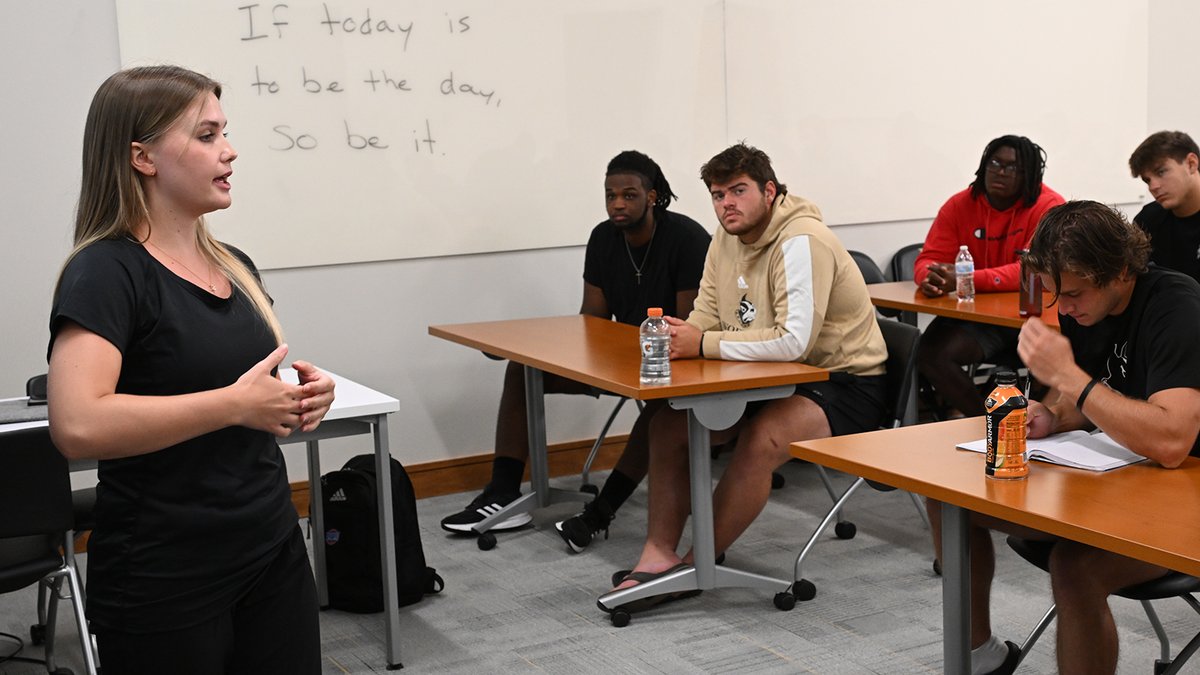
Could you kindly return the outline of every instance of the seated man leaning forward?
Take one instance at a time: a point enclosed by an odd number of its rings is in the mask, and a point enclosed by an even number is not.
[[[1042,182],[1045,165],[1045,151],[1026,137],[1007,135],[992,140],[983,151],[972,185],[951,197],[938,212],[914,266],[914,281],[926,296],[937,297],[956,292],[954,261],[961,246],[966,245],[975,262],[975,292],[1018,291],[1020,270],[1016,251],[1026,248],[1042,215],[1064,199]],[[918,369],[948,406],[968,416],[982,414],[984,398],[962,367],[976,363],[1015,360],[1017,329],[938,317],[926,328],[919,347]]]
[[[675,197],[658,164],[641,152],[625,151],[612,158],[606,169],[604,192],[608,219],[594,227],[585,250],[583,297],[580,313],[637,325],[646,318],[648,307],[661,307],[664,312],[689,312],[695,299],[710,236],[696,221],[666,209]],[[513,362],[507,367],[498,414],[491,482],[464,510],[442,519],[441,526],[448,531],[470,533],[472,526],[518,498],[529,449],[523,367]],[[572,552],[581,552],[591,541],[594,533],[607,529],[616,512],[639,484],[647,471],[649,421],[662,402],[649,402],[635,423],[621,457],[597,496],[581,514],[557,524],[558,531]],[[548,373],[544,375],[544,392],[599,395],[599,389]],[[513,529],[529,523],[532,516],[523,512],[495,524],[493,530]]]
[[[1144,206],[1133,220],[1149,236],[1151,247],[1150,260],[1157,265],[1184,273],[1200,281],[1200,148],[1188,134],[1178,131],[1162,131],[1151,135],[1131,154],[1129,165],[1132,175],[1145,183],[1154,200]]]
[[[1083,201],[1055,207],[1043,218],[1032,241],[1027,263],[1038,273],[1058,304],[1061,335],[1034,317],[1021,328],[1018,353],[1033,375],[1051,388],[1043,402],[1030,401],[1028,413],[1029,437],[1039,437],[1062,431],[1099,427],[1116,441],[1168,469],[1179,466],[1189,455],[1200,456],[1200,319],[1200,286],[1192,278],[1148,264],[1149,244],[1143,232],[1105,205]],[[1106,598],[1117,589],[1161,577],[1166,569],[1068,540],[1060,540],[1053,544],[1050,566],[1051,588],[1058,608],[1057,653],[1061,673],[1114,673],[1117,662],[1117,631]],[[1012,673],[1020,649],[993,636],[990,625],[989,592],[995,566],[989,527],[1030,539],[1051,539],[1049,535],[972,513],[970,534],[972,663],[974,673]],[[940,503],[929,500],[936,551],[940,552]]]
[[[764,152],[739,143],[716,155],[700,169],[721,226],[712,238],[695,307],[686,321],[668,317],[672,330],[671,357],[758,361],[800,361],[833,371],[831,381],[798,385],[794,396],[749,405],[743,418],[728,430],[711,433],[714,445],[737,437],[735,450],[713,496],[715,550],[720,553],[733,543],[758,515],[768,499],[772,472],[789,459],[788,444],[794,441],[877,429],[884,411],[886,349],[862,276],[850,255],[822,220],[816,205],[785,192]],[[617,588],[625,588],[659,577],[692,559],[690,554],[682,557],[676,552],[690,508],[686,412],[664,408],[652,420],[648,528],[647,540],[638,564]]]

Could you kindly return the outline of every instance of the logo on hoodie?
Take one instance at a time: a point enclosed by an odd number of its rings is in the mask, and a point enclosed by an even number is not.
[[[753,322],[756,316],[756,309],[753,303],[744,294],[738,306],[737,315],[743,327],[748,326]]]

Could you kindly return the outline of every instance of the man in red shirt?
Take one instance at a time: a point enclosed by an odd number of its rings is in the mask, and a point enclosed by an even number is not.
[[[983,153],[972,184],[952,197],[939,210],[914,265],[914,281],[926,296],[935,297],[956,292],[954,261],[961,245],[967,246],[975,263],[974,283],[976,292],[1017,291],[1020,269],[1016,251],[1026,248],[1043,213],[1065,200],[1042,182],[1046,158],[1043,149],[1024,136],[1006,135],[990,141]],[[1017,330],[939,317],[924,332],[918,354],[918,368],[948,406],[968,415],[981,414],[983,398],[962,367],[978,362],[1016,359]]]

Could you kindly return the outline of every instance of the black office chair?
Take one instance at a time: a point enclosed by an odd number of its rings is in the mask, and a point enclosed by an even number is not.
[[[95,486],[72,491],[73,528],[68,533],[68,540],[73,544],[64,549],[69,560],[74,566],[74,544],[79,537],[94,528],[94,518],[93,513],[96,501],[96,489]],[[45,579],[39,584],[37,604],[37,622],[30,627],[31,644],[38,645],[44,644],[48,623],[53,587],[53,580]],[[46,400],[47,374],[40,374],[27,379],[26,391],[31,400],[38,399],[42,402]],[[96,469],[96,461],[76,463],[75,469]]]
[[[859,268],[867,284],[882,283],[886,280],[882,271],[871,257],[861,251],[850,250],[848,252]]]
[[[887,425],[893,428],[907,425],[912,421],[908,412],[909,401],[915,386],[915,359],[921,332],[915,327],[896,321],[882,320],[878,322],[888,348],[887,371],[887,400],[890,407]],[[803,577],[801,565],[824,531],[836,520],[835,533],[839,539],[850,539],[856,535],[856,525],[841,518],[843,506],[858,489],[865,483],[880,491],[892,491],[896,488],[859,477],[840,496],[836,494],[824,468],[818,465],[819,476],[834,502],[832,507],[796,558],[793,585],[790,590],[793,598],[805,601],[815,598],[815,585]],[[910,493],[910,497],[920,516],[928,528],[928,519],[923,505],[917,496]],[[776,604],[780,605],[781,598],[777,595]]]
[[[1200,590],[1200,578],[1176,572],[1170,572],[1163,577],[1124,588],[1113,594],[1140,602],[1160,642],[1161,651],[1160,658],[1155,661],[1153,672],[1157,675],[1166,675],[1177,673],[1186,662],[1200,647],[1200,633],[1193,637],[1173,660],[1170,656],[1170,641],[1150,601],[1175,597],[1181,598],[1200,615],[1200,602],[1192,595]],[[1007,544],[1024,559],[1045,571],[1049,571],[1050,555],[1055,542],[1026,540],[1015,536],[1007,536]],[[1022,644],[1019,664],[1029,652],[1056,615],[1056,606],[1052,605]]]
[[[67,462],[50,441],[48,426],[0,433],[0,513],[5,514],[0,520],[0,593],[14,592],[49,578],[55,598],[71,600],[73,606],[85,664],[89,675],[96,674],[96,660],[84,612],[81,584],[73,560],[64,553],[71,544],[68,534],[73,528],[71,492]],[[48,671],[60,675],[71,675],[69,670],[56,668],[54,660],[54,630],[57,602],[50,602],[47,610],[45,640],[45,663]],[[14,655],[9,660],[39,663],[43,662]],[[69,595],[62,595],[64,580],[69,590]]]
[[[884,274],[872,258],[864,253],[858,251],[850,250],[848,252],[857,265],[863,276],[865,282],[869,284],[884,283],[886,280]],[[885,308],[876,308],[877,314],[891,318],[899,317],[902,313],[898,310]]]
[[[913,270],[915,262],[923,248],[923,243],[915,243],[903,247],[894,254],[890,262],[888,272],[888,281],[913,281]]]
[[[912,281],[914,264],[923,247],[922,243],[906,245],[893,255],[888,267],[887,276],[889,281]],[[899,312],[899,321],[917,326],[917,314],[913,312]]]

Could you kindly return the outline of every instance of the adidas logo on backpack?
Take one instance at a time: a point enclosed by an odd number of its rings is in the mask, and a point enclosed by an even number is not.
[[[340,488],[334,492],[334,494],[329,497],[329,502],[343,502],[347,500],[347,497],[343,489]]]

